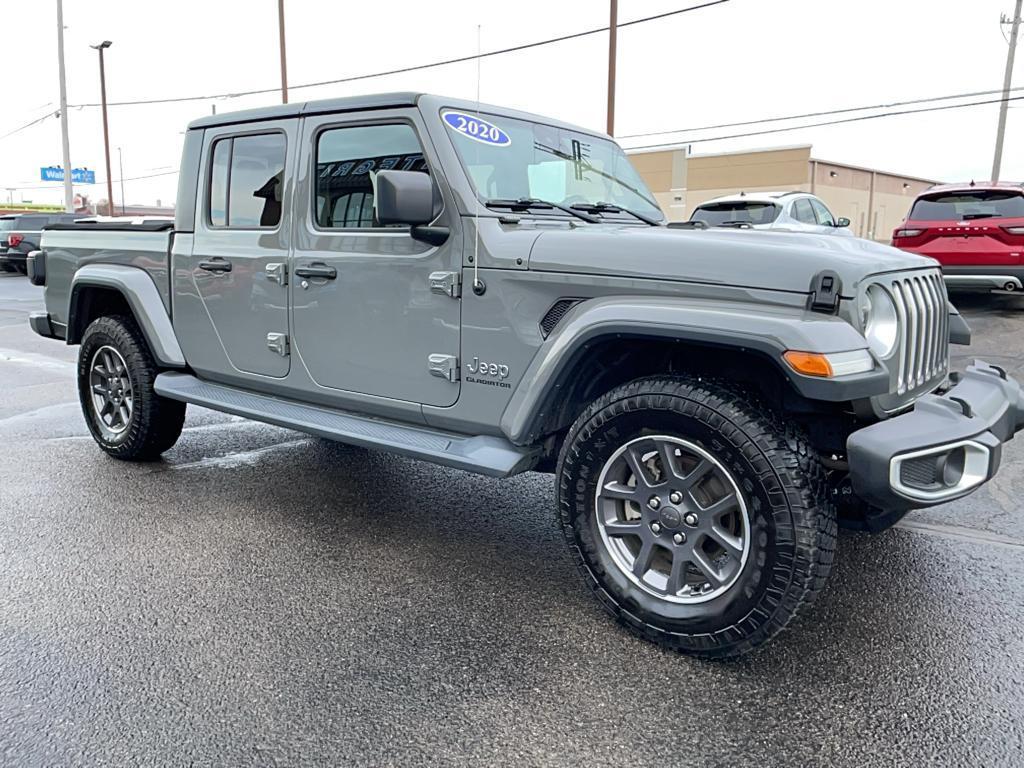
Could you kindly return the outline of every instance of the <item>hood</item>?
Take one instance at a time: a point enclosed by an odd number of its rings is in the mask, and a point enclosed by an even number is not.
[[[652,227],[598,225],[543,232],[536,240],[530,255],[529,268],[535,270],[697,282],[808,293],[813,277],[822,270],[834,270],[842,280],[842,295],[848,298],[855,295],[858,283],[866,276],[885,272],[937,267],[936,261],[860,238],[766,230],[728,229],[687,230]]]

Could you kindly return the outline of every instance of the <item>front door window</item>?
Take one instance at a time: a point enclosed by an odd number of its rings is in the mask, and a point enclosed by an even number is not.
[[[817,200],[811,199],[810,203],[817,219],[817,223],[822,226],[835,227],[835,221],[830,211],[826,208],[824,204]]]
[[[384,170],[428,171],[416,134],[409,124],[361,126],[331,129],[320,134],[317,140],[317,148],[314,216],[317,227],[323,229],[374,228],[378,226],[374,216],[374,178],[377,172]]]

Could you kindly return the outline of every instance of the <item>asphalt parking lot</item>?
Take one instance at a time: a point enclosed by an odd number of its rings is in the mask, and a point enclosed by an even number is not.
[[[0,763],[12,766],[100,764],[292,765],[335,764],[897,765],[1020,766],[1024,755],[1024,440],[1008,445],[999,478],[967,500],[912,516],[883,535],[844,535],[830,585],[813,611],[760,653],[733,663],[707,663],[667,653],[634,638],[605,617],[581,583],[554,522],[551,478],[535,474],[498,482],[191,408],[183,438],[158,464],[129,465],[110,460],[93,445],[79,411],[74,383],[75,348],[37,338],[25,324],[29,311],[41,307],[41,292],[21,277],[0,275]],[[977,355],[1024,377],[1024,297],[955,296],[975,333],[972,348],[954,348],[958,368]]]

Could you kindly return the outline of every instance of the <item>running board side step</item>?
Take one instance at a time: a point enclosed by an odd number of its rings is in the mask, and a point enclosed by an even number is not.
[[[538,457],[537,450],[517,447],[504,438],[492,436],[468,436],[401,424],[384,420],[276,398],[228,386],[201,381],[194,376],[177,372],[166,372],[157,376],[153,389],[161,396],[362,447],[381,450],[493,477],[505,477],[532,469]]]

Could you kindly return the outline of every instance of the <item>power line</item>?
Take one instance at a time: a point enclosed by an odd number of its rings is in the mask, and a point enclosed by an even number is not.
[[[289,90],[295,90],[347,83],[434,68],[512,53],[598,34],[609,30],[608,25],[597,28],[481,53],[378,72],[289,86]],[[127,106],[199,101],[255,95],[260,95],[279,92],[280,86],[269,88],[213,94],[208,95],[124,101],[120,102],[108,102],[108,106]],[[618,24],[618,29],[670,17],[723,4],[731,0],[709,0],[700,4],[687,7]],[[100,103],[86,103],[71,106],[80,107],[98,107]]]
[[[0,140],[6,138],[22,131],[47,119],[55,115],[56,113],[50,112],[6,133],[0,136]]]
[[[905,110],[853,117],[830,121],[826,121],[729,135],[694,139],[684,139],[674,142],[664,142],[627,148],[628,150],[649,149],[684,144],[691,144],[742,138],[807,129],[912,114],[925,113],[957,109],[985,105],[1024,100],[1024,96],[1004,98],[972,102],[960,104]]]
[[[616,136],[617,139],[639,138],[677,133],[692,133],[710,130],[739,127],[842,114],[877,109],[883,109],[964,98],[970,98],[1001,93],[1002,89],[986,90],[886,103],[812,112],[800,114],[748,120],[737,122],[718,124]],[[1024,86],[1010,89],[1014,92],[1024,90]]]

